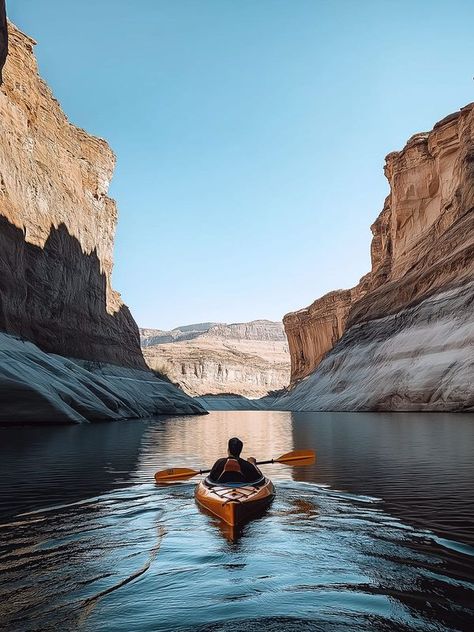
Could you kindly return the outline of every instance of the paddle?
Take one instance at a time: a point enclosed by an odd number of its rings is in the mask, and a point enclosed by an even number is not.
[[[286,453],[275,459],[256,462],[260,465],[275,463],[280,463],[295,466],[299,466],[310,465],[314,463],[316,459],[314,450],[296,450]],[[170,482],[176,480],[184,480],[200,474],[206,474],[210,472],[210,469],[204,470],[195,470],[188,468],[169,468],[155,473],[155,481],[158,483]]]

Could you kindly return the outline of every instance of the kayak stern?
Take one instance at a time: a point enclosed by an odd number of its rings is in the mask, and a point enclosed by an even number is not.
[[[204,480],[198,484],[195,491],[195,497],[198,504],[230,526],[235,527],[260,514],[266,509],[274,498],[275,492],[273,484],[269,479],[265,479],[262,485],[257,486],[249,485],[232,487],[228,485],[207,485]]]

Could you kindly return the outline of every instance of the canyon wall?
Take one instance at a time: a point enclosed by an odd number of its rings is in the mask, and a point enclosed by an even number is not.
[[[10,48],[0,95],[0,235],[3,256],[0,262],[0,330],[32,340],[44,350],[68,356],[112,362],[145,369],[139,345],[138,329],[129,312],[111,286],[114,238],[117,215],[115,202],[106,196],[116,161],[107,143],[70,124],[47,86],[38,74],[32,40],[10,25]]]
[[[284,325],[287,336],[291,358],[291,379],[292,383],[310,374],[319,363],[327,352],[332,348],[342,335],[345,329],[349,312],[352,302],[352,290],[340,290],[331,292],[316,301],[307,308],[288,314],[284,318]]]
[[[246,323],[227,324],[217,323],[209,323],[180,327],[170,332],[141,329],[143,353],[148,364],[151,368],[164,374],[172,381],[180,385],[183,390],[193,396],[226,394],[230,393],[248,398],[262,397],[272,391],[281,389],[289,384],[290,362],[288,347],[282,324],[265,320],[259,320]],[[243,400],[232,399],[241,407]]]
[[[65,365],[47,361],[41,354],[47,353],[82,361],[127,367],[135,372],[129,379],[140,381],[147,374],[149,408],[140,405],[144,390],[124,396],[120,405],[110,399],[109,418],[139,415],[161,412],[198,411],[203,409],[173,387],[159,382],[149,373],[140,348],[138,328],[129,311],[111,285],[114,237],[117,218],[116,203],[107,195],[116,160],[108,144],[69,123],[60,106],[39,74],[33,51],[34,41],[9,23],[9,50],[0,93],[0,330],[3,334],[0,346],[0,401],[12,421],[24,417],[15,414],[14,385],[20,383],[18,393],[29,387],[26,366],[33,362],[36,370],[28,378],[36,380],[35,401],[39,397],[55,403],[76,398],[59,387],[53,396],[44,391],[52,372],[65,371],[60,380],[68,382]],[[60,407],[65,420],[75,420],[75,415]],[[170,387],[176,395],[176,407],[171,406]],[[27,398],[23,403],[18,396],[15,404],[25,409]],[[29,340],[35,346],[16,344],[21,340]],[[165,389],[168,399],[164,404],[160,394]],[[75,405],[78,410],[82,407],[80,395]],[[101,389],[105,388],[106,379],[101,377]],[[90,412],[89,418],[102,418]],[[90,385],[97,378],[90,375]]]
[[[333,292],[317,300],[308,308],[286,315],[284,320],[291,356],[293,390],[279,402],[280,407],[303,409],[444,409],[464,409],[472,407],[473,344],[474,330],[473,312],[474,246],[474,105],[470,104],[436,124],[431,132],[414,135],[400,152],[393,152],[386,157],[385,174],[391,187],[381,213],[371,228],[373,235],[371,250],[372,269],[355,288]]]

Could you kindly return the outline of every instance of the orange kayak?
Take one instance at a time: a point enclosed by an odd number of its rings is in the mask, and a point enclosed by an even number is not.
[[[269,506],[275,495],[275,489],[270,479],[264,477],[261,482],[253,484],[240,484],[233,483],[225,484],[213,484],[207,478],[196,486],[195,495],[196,502],[201,506],[231,526],[237,526],[258,515]]]

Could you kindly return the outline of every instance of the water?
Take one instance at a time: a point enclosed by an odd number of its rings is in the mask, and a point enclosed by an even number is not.
[[[270,630],[348,632],[363,630],[470,631],[473,627],[474,543],[473,462],[474,416],[435,414],[301,414],[258,412],[230,412],[195,418],[175,418],[85,426],[41,428],[0,428],[0,627],[12,631],[82,630],[86,632]],[[319,462],[308,469],[274,465],[264,467],[277,486],[277,498],[266,514],[234,534],[194,505],[192,482],[158,487],[153,482],[153,472],[171,465],[208,466],[222,453],[228,436],[240,435],[251,453],[262,459],[300,448],[316,448]]]

